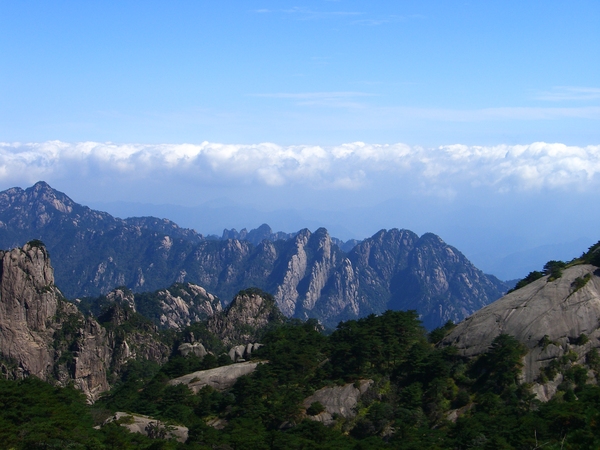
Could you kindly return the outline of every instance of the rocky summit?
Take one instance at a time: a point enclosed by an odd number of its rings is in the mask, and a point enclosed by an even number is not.
[[[248,232],[225,231],[222,240],[208,239],[192,230],[183,229],[168,220],[148,217],[121,220],[78,204],[42,181],[27,189],[13,188],[0,193],[0,248],[19,246],[34,238],[42,240],[54,258],[57,283],[68,298],[105,295],[118,286],[125,286],[134,292],[156,291],[176,283],[197,285],[221,299],[230,299],[241,290],[254,286],[272,294],[280,310],[288,317],[316,318],[331,328],[341,321],[381,313],[387,309],[416,309],[427,328],[434,328],[450,320],[457,322],[500,297],[509,288],[503,282],[478,270],[459,251],[431,233],[419,236],[408,230],[383,230],[360,242],[344,243],[330,236],[324,227],[312,232],[306,229],[291,234],[273,233],[267,225]],[[187,319],[165,313],[165,322],[185,323]],[[175,301],[177,296],[163,299],[165,304]]]

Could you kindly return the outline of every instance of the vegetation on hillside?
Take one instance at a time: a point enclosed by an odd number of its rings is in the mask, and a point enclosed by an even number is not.
[[[260,365],[253,374],[240,378],[232,389],[221,393],[207,386],[195,395],[184,385],[168,386],[168,380],[186,373],[230,363],[227,358],[210,355],[205,358],[174,356],[163,366],[146,361],[130,361],[113,389],[92,406],[86,405],[83,396],[72,388],[61,389],[31,378],[21,381],[0,381],[0,435],[9,448],[70,448],[93,449],[137,448],[242,449],[464,449],[554,448],[591,449],[600,447],[600,387],[587,384],[581,373],[600,368],[597,353],[590,352],[586,369],[573,363],[555,369],[564,372],[564,380],[553,400],[545,404],[536,401],[527,386],[518,381],[525,348],[509,335],[500,335],[485,354],[473,360],[460,358],[453,347],[437,347],[433,344],[452,328],[451,322],[427,335],[415,312],[389,312],[341,323],[333,333],[324,336],[318,322],[292,320],[269,331],[263,338],[264,346],[251,357],[270,361]],[[354,418],[338,417],[331,428],[309,419],[323,411],[323,405],[313,403],[306,412],[302,405],[303,400],[322,387],[357,383],[365,379],[373,379],[373,385],[361,398]],[[116,410],[149,415],[169,424],[182,424],[190,428],[189,440],[184,444],[132,434],[115,424],[94,429]],[[208,423],[220,423],[221,430],[211,427]]]
[[[563,270],[569,267],[582,264],[591,264],[597,267],[600,267],[600,241],[592,246],[578,258],[575,258],[568,262],[553,260],[547,262],[544,266],[542,271],[531,271],[525,278],[521,279],[509,293],[519,289],[547,275],[548,275],[548,281],[553,281],[561,277]],[[583,286],[578,281],[578,285],[574,288],[579,289]]]

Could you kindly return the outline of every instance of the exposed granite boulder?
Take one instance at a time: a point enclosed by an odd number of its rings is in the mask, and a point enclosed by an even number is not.
[[[121,412],[116,412],[113,417],[106,420],[104,425],[115,421],[121,426],[127,428],[130,432],[143,434],[151,438],[173,439],[183,443],[188,439],[188,428],[184,426],[172,425],[167,424],[159,420],[144,415]]]
[[[334,416],[340,416],[346,418],[351,418],[356,416],[356,407],[360,398],[371,386],[375,382],[372,380],[361,380],[356,384],[352,383],[341,386],[327,387],[320,389],[303,401],[303,406],[306,410],[314,403],[318,402],[324,407],[324,411],[312,416],[308,415],[309,419],[322,422],[326,425],[330,425],[335,421]]]
[[[263,344],[255,343],[249,343],[245,345],[240,345],[232,347],[228,353],[228,355],[233,362],[242,362],[250,358],[253,352],[259,348],[263,346]]]
[[[553,281],[549,281],[549,275],[541,278],[509,294],[484,308],[462,322],[442,341],[441,345],[452,345],[458,348],[460,354],[471,358],[486,351],[495,337],[501,334],[509,334],[525,345],[529,351],[525,357],[522,375],[524,382],[534,383],[533,390],[541,400],[547,400],[556,392],[557,380],[545,385],[536,384],[541,368],[547,365],[553,360],[571,352],[577,355],[576,363],[584,363],[586,354],[590,349],[600,347],[600,274],[598,268],[592,265],[577,265],[565,269],[561,277]],[[582,287],[576,288],[587,278],[588,280]],[[580,337],[583,333],[586,337],[584,343]]]
[[[219,391],[222,391],[232,387],[236,382],[239,377],[252,373],[259,364],[265,363],[265,361],[259,362],[246,362],[228,365],[212,369],[194,372],[174,379],[169,381],[169,385],[186,384],[194,393],[198,393],[204,386],[209,386]]]
[[[193,343],[185,343],[181,344],[178,348],[178,352],[183,356],[187,356],[191,354],[200,358],[204,358],[208,353],[204,346],[199,342],[195,342]]]

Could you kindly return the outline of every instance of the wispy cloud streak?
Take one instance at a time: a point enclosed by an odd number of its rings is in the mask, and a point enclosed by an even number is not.
[[[596,100],[600,99],[600,88],[586,87],[559,86],[552,89],[552,90],[543,92],[536,96],[537,100],[554,101],[577,101]]]
[[[280,99],[289,99],[295,101],[295,105],[306,106],[335,107],[340,107],[344,108],[349,107],[353,108],[367,106],[355,100],[356,98],[373,97],[374,94],[359,92],[307,92],[303,93],[276,93],[254,94],[249,95],[253,97],[258,97]]]

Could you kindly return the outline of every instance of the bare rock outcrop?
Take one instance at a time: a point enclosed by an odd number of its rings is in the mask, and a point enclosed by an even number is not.
[[[47,345],[54,333],[53,322],[62,296],[54,284],[53,272],[49,262],[48,255],[44,247],[34,242],[8,252],[0,251],[2,272],[0,278],[0,353],[3,358],[15,363],[14,375],[19,376],[33,375],[45,379],[52,373],[54,360],[53,350]]]
[[[129,288],[121,286],[114,289],[104,296],[92,301],[85,302],[92,313],[98,315],[106,307],[114,303],[127,307],[134,312],[138,312],[151,320],[161,328],[180,330],[193,323],[202,321],[216,314],[222,313],[223,309],[220,299],[201,286],[189,283],[174,283],[170,287],[152,292],[135,293]]]
[[[124,308],[115,302],[115,307],[97,320],[83,315],[74,304],[67,302],[54,284],[53,271],[47,251],[40,241],[32,241],[21,248],[0,252],[0,360],[4,376],[15,379],[31,376],[63,385],[72,383],[86,394],[91,403],[103,392],[109,389],[109,381],[129,359],[142,358],[164,363],[171,349],[157,340],[151,324],[147,327],[126,332],[121,326],[128,320],[127,314],[134,314],[130,308]]]
[[[123,305],[127,305],[132,311],[136,312],[136,308],[135,299],[134,295],[132,291],[126,288],[120,287],[114,289],[106,295],[107,301],[113,303],[118,303]]]
[[[187,283],[181,286],[175,285],[168,289],[158,291],[157,295],[159,299],[162,312],[160,319],[161,325],[167,328],[180,329],[193,323],[207,318],[223,311],[220,300],[212,294],[208,292],[202,287],[192,283]]]
[[[326,425],[330,425],[335,421],[334,416],[340,416],[346,418],[351,418],[356,416],[356,407],[360,398],[371,386],[375,382],[372,380],[360,380],[357,384],[351,383],[341,386],[325,387],[317,391],[303,401],[303,407],[306,409],[310,408],[313,403],[318,403],[323,406],[324,410],[314,415],[307,415],[309,419],[322,422]]]
[[[228,355],[233,362],[242,362],[247,360],[251,358],[252,353],[264,345],[263,344],[257,343],[249,343],[245,345],[239,345],[232,347],[228,353]]]
[[[113,417],[106,420],[104,424],[116,422],[121,426],[127,428],[130,432],[143,434],[153,439],[159,438],[164,439],[173,439],[183,443],[188,439],[188,428],[184,426],[167,424],[159,420],[148,416],[137,414],[133,414],[122,412],[116,412]]]
[[[529,349],[524,359],[523,381],[534,384],[533,389],[541,400],[546,400],[556,392],[556,380],[547,384],[537,383],[541,368],[546,366],[553,360],[570,353],[576,355],[576,363],[585,363],[585,354],[592,349],[600,347],[600,276],[598,268],[592,265],[577,265],[565,269],[561,277],[551,281],[547,275],[509,294],[484,308],[462,322],[442,341],[442,345],[452,345],[458,348],[460,354],[471,358],[486,351],[494,339],[501,334],[508,334],[516,338]]]
[[[212,369],[194,372],[174,379],[169,381],[169,385],[186,384],[194,393],[198,393],[204,386],[209,386],[219,391],[222,391],[232,387],[241,376],[247,375],[253,372],[259,364],[265,363],[265,361],[259,362],[243,362],[219,367]]]
[[[203,344],[199,342],[192,343],[184,343],[178,346],[178,351],[183,357],[187,356],[191,354],[200,358],[204,358],[208,353]]]

